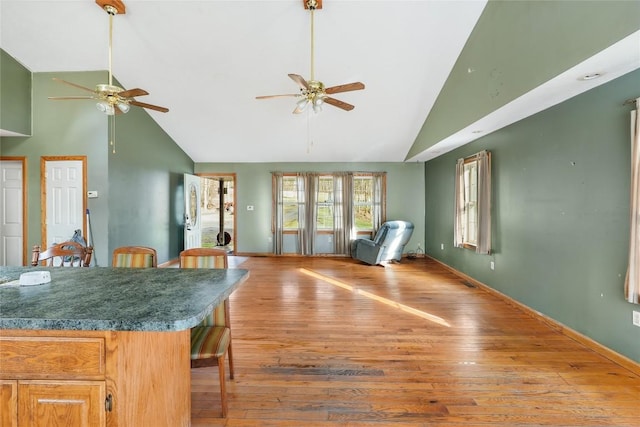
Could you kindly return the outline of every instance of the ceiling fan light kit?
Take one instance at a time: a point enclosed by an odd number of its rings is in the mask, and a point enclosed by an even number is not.
[[[308,81],[298,74],[287,74],[293,81],[298,84],[300,92],[296,94],[257,96],[256,99],[265,99],[283,97],[293,97],[300,98],[297,102],[293,114],[299,114],[306,110],[307,106],[311,104],[312,108],[315,113],[322,111],[322,105],[326,103],[344,110],[350,111],[356,108],[352,105],[328,96],[330,94],[364,89],[365,85],[361,82],[357,82],[326,88],[322,82],[315,80],[314,71],[315,66],[314,59],[315,54],[314,33],[314,11],[322,8],[322,0],[303,0],[304,8],[310,10],[311,20],[311,77]]]

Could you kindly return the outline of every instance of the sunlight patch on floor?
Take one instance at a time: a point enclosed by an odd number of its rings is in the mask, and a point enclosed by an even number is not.
[[[348,284],[305,268],[300,268],[299,271],[308,276],[321,280],[325,282],[352,292],[355,294],[363,296],[398,309],[407,313],[412,314],[443,326],[450,327],[452,326],[445,320],[440,317],[411,307],[383,297],[379,296],[367,291],[360,289]]]

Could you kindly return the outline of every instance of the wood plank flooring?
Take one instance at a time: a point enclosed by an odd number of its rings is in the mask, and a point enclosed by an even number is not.
[[[432,260],[420,258],[386,266],[367,266],[349,258],[251,257],[237,267],[250,270],[251,278],[230,297],[236,379],[227,381],[229,408],[227,419],[221,419],[217,367],[192,369],[192,426],[521,426],[640,426],[640,377],[571,339],[480,288],[472,287]]]

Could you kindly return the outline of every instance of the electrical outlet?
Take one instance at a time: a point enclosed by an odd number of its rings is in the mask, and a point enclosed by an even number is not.
[[[444,250],[444,243],[441,243],[441,250]]]
[[[633,324],[636,326],[640,327],[640,311],[633,311]]]
[[[491,270],[495,270],[495,263],[494,261],[490,261],[490,268]]]

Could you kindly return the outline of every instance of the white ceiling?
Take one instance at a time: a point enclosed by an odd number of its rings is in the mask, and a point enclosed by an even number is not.
[[[113,69],[115,77],[126,89],[141,87],[151,94],[137,100],[170,108],[166,114],[149,110],[149,114],[195,162],[403,162],[487,1],[483,0],[412,0],[324,0],[322,9],[315,12],[315,77],[327,86],[362,81],[366,90],[338,94],[334,97],[356,106],[350,113],[327,105],[321,113],[292,114],[295,98],[256,100],[254,96],[296,93],[298,88],[286,75],[292,72],[310,78],[310,14],[301,0],[210,0],[204,1],[128,0],[126,14],[114,16]],[[108,15],[92,0],[0,0],[0,47],[33,72],[55,72],[106,70],[108,66]],[[562,75],[409,160],[427,160],[640,66],[640,31],[617,45]],[[577,76],[605,68],[605,78],[586,83],[575,80]],[[45,96],[80,95],[85,94],[62,84],[56,92]],[[483,134],[470,133],[481,126]]]

